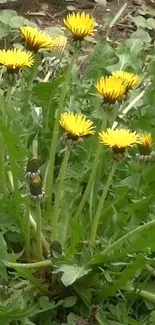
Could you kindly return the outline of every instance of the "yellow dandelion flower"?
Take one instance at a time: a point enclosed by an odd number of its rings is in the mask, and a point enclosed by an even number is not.
[[[29,49],[35,51],[33,52],[37,52],[38,50],[43,48],[54,49],[57,47],[62,46],[62,42],[64,45],[64,40],[65,39],[66,42],[65,36],[64,39],[63,38],[63,36],[55,37],[51,37],[47,35],[36,27],[26,26],[24,27],[20,27],[20,30],[22,37],[25,41]]]
[[[124,71],[114,71],[112,74],[113,76],[122,80],[123,84],[125,84],[127,88],[127,90],[131,89],[137,86],[140,81],[140,77],[137,75],[136,74]]]
[[[34,63],[34,57],[32,53],[28,51],[20,50],[18,49],[6,50],[2,49],[4,50],[0,50],[0,64],[6,67],[8,72],[17,72],[19,69],[27,67],[31,67]]]
[[[122,83],[121,79],[119,79],[114,76],[111,76],[107,77],[101,77],[97,82],[95,86],[97,90],[103,97],[104,101],[111,104],[115,104],[117,102],[115,101],[121,100],[126,91],[126,86]]]
[[[112,148],[115,153],[123,153],[127,147],[131,147],[136,144],[139,143],[141,143],[140,136],[135,132],[130,131],[132,130],[126,129],[116,129],[114,130],[110,128],[109,128],[105,131],[103,131],[99,133],[99,139],[101,143]]]
[[[74,40],[83,40],[84,38],[84,37],[93,35],[95,31],[95,19],[88,13],[83,12],[81,13],[77,13],[68,14],[67,16],[63,21],[66,28],[67,29],[72,33]]]
[[[85,115],[81,114],[77,114],[70,112],[63,112],[60,117],[60,121],[59,121],[61,126],[65,131],[70,139],[74,140],[94,134],[94,128],[93,123],[91,120],[87,119]]]
[[[151,149],[153,144],[153,141],[151,133],[144,133],[140,136],[141,142],[138,146],[139,151],[141,155],[149,155],[151,153]]]

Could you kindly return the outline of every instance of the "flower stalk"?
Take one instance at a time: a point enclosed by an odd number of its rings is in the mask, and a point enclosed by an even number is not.
[[[94,159],[91,172],[89,178],[87,185],[84,192],[80,203],[75,214],[75,220],[78,220],[84,207],[86,202],[95,178],[98,166],[100,156],[101,152],[101,145],[102,144],[98,143]],[[107,112],[106,111],[103,118],[103,122],[102,127],[101,129],[105,129],[107,124],[108,116]]]
[[[29,199],[27,196],[26,201],[26,207],[24,219],[24,227],[25,243],[25,247],[26,259],[28,263],[30,260],[30,230],[31,226],[30,222],[29,207]]]
[[[50,211],[51,209],[51,201],[53,190],[54,169],[55,162],[55,158],[57,143],[58,140],[59,124],[60,115],[64,107],[65,97],[66,99],[67,90],[71,74],[71,72],[73,65],[75,61],[77,52],[75,52],[71,60],[65,75],[65,79],[63,84],[60,96],[59,106],[58,107],[57,114],[54,126],[52,141],[50,151],[49,158],[49,162],[46,170],[45,177],[45,192],[47,196],[47,210]]]
[[[155,304],[155,294],[151,292],[145,290],[137,289],[134,287],[126,287],[128,288],[123,288],[123,290],[129,293],[134,293],[132,294],[137,295],[145,299],[154,304]]]
[[[1,132],[0,134],[0,180],[1,178],[0,187],[0,193],[6,195],[7,191],[5,179],[5,141]],[[6,127],[7,125],[7,115],[6,108],[8,111],[11,99],[11,94],[12,88],[11,84],[8,84],[6,99],[6,103],[4,104],[6,107],[7,108],[3,107],[1,109],[3,122]],[[3,103],[2,104],[3,106]]]
[[[58,234],[58,223],[59,213],[61,198],[62,197],[63,185],[65,179],[66,171],[70,154],[70,148],[67,148],[65,152],[64,158],[61,165],[59,175],[60,181],[59,179],[58,187],[56,192],[55,199],[54,210],[52,220],[52,241],[57,240]]]
[[[42,232],[42,224],[41,213],[40,202],[38,202],[40,201],[36,202],[36,235],[37,249],[37,253],[39,260],[42,260],[43,259],[42,244],[42,240],[41,236]]]
[[[2,133],[0,133],[0,181],[1,179],[0,184],[0,193],[4,195],[4,196],[6,195],[6,191],[5,174],[5,144]]]
[[[8,267],[15,269],[19,268],[24,269],[37,268],[41,268],[51,266],[52,268],[53,264],[51,260],[43,260],[45,261],[41,261],[33,263],[14,263],[6,261],[4,261],[4,264]]]
[[[90,242],[91,246],[94,246],[97,232],[99,223],[100,217],[105,201],[106,197],[108,193],[108,191],[111,185],[112,181],[117,165],[117,163],[115,159],[114,161],[110,172],[106,183],[104,187],[102,195],[100,199],[99,203],[94,219],[91,232]]]
[[[44,236],[44,235],[42,232],[41,235],[42,246],[44,250],[46,256],[49,254],[50,250],[49,244]],[[29,217],[31,226],[33,229],[34,235],[35,233],[35,239],[36,237],[37,229],[37,225],[31,213],[29,213]]]

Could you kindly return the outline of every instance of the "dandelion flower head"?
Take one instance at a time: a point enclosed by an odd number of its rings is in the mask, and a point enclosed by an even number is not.
[[[59,42],[61,41],[62,43],[62,39],[55,37],[51,37],[47,35],[43,32],[37,28],[35,27],[27,26],[23,26],[25,27],[20,27],[20,32],[27,45],[29,49],[33,50],[35,52],[42,48],[55,49],[58,45],[59,47],[58,40]]]
[[[79,138],[91,135],[92,134],[94,134],[94,128],[93,123],[91,120],[87,119],[85,115],[81,114],[76,114],[72,112],[63,112],[60,117],[60,121],[59,121],[61,126],[65,131],[70,139],[76,140]]]
[[[31,67],[34,63],[34,58],[33,54],[29,51],[26,51],[18,49],[4,50],[0,50],[0,64],[6,67],[8,71],[12,72],[13,71],[17,71],[22,68],[29,67]]]
[[[72,33],[74,39],[77,40],[83,40],[84,38],[84,37],[93,35],[95,31],[95,19],[88,13],[83,12],[81,13],[77,12],[79,13],[72,13],[67,15],[67,16],[63,21],[66,28],[67,29]]]
[[[114,104],[116,101],[121,100],[126,91],[126,87],[123,83],[121,79],[117,78],[114,76],[111,76],[107,77],[101,77],[97,82],[95,86],[97,90],[103,97],[104,101],[110,103],[110,104]]]
[[[121,79],[124,85],[125,84],[127,88],[128,89],[126,90],[131,89],[137,86],[140,81],[140,77],[137,75],[136,74],[124,71],[115,71],[111,74],[117,78]]]
[[[143,155],[149,155],[151,153],[151,149],[153,144],[153,141],[151,133],[148,133],[146,132],[144,133],[140,136],[141,142],[138,147],[139,149],[140,154]]]
[[[131,147],[138,143],[141,143],[140,136],[135,132],[130,131],[132,130],[126,129],[116,129],[114,130],[110,128],[108,128],[108,129],[99,133],[99,139],[101,143],[107,146],[112,147],[115,152],[123,152],[127,147]]]

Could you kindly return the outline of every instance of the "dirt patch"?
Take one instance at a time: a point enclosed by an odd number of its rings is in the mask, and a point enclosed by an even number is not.
[[[44,27],[57,26],[57,27],[62,26],[62,20],[65,15],[70,12],[68,8],[71,6],[80,11],[86,11],[94,14],[99,25],[102,26],[105,18],[107,15],[116,15],[125,3],[128,3],[125,10],[117,23],[117,26],[114,27],[112,33],[112,38],[118,40],[125,39],[131,32],[130,16],[135,15],[138,9],[142,3],[142,0],[113,0],[107,1],[106,7],[101,6],[97,6],[94,0],[76,0],[72,1],[60,0],[25,0],[16,0],[18,1],[9,2],[5,4],[0,4],[0,9],[13,9],[17,11],[19,15],[25,16],[27,18],[36,22],[40,27]],[[102,29],[99,33],[99,35],[103,34]]]

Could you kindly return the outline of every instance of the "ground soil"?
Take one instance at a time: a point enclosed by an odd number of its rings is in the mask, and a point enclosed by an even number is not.
[[[44,27],[57,26],[57,27],[62,26],[62,18],[69,12],[68,7],[71,6],[75,8],[75,10],[86,11],[93,13],[96,18],[98,24],[103,25],[104,18],[110,13],[114,15],[118,13],[122,6],[127,2],[127,6],[123,14],[117,22],[113,29],[112,33],[113,39],[119,40],[127,38],[130,33],[134,27],[132,25],[130,21],[131,15],[135,15],[139,8],[141,7],[143,0],[111,0],[107,1],[107,5],[105,7],[101,6],[96,6],[95,0],[74,0],[70,1],[66,0],[19,0],[10,2],[0,5],[0,9],[13,9],[17,11],[19,15],[25,16],[27,18],[31,20],[35,20],[40,27]]]

